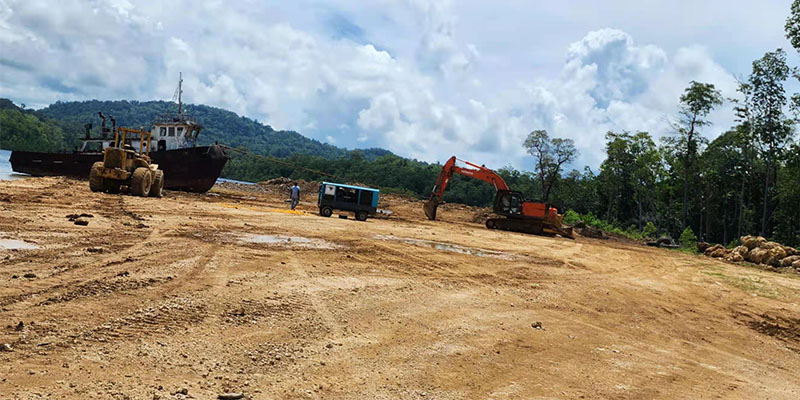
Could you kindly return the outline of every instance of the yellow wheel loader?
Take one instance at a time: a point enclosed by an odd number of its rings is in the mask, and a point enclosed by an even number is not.
[[[150,132],[127,128],[119,127],[116,132],[113,146],[104,149],[102,162],[96,162],[92,165],[89,177],[90,189],[94,192],[118,193],[123,187],[127,187],[132,195],[144,197],[161,197],[164,183],[164,172],[158,169],[158,165],[151,163],[149,156],[150,143],[151,139]],[[137,153],[132,144],[137,139],[139,150]],[[138,135],[138,139],[128,137],[129,134]]]

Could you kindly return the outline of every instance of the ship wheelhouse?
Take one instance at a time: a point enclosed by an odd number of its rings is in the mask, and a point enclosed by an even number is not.
[[[160,151],[192,147],[196,147],[199,132],[204,128],[199,124],[193,118],[183,114],[176,115],[167,115],[157,117],[153,124],[151,131],[151,151]]]

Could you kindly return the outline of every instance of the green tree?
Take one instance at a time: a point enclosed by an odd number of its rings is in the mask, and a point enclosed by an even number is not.
[[[606,160],[601,164],[599,179],[606,203],[606,218],[610,220],[616,220],[624,222],[635,220],[640,233],[648,220],[654,220],[648,215],[656,209],[655,202],[657,195],[657,186],[663,178],[663,166],[661,154],[648,132],[639,132],[633,135],[626,132],[621,133],[607,132],[606,137]]]
[[[781,157],[786,144],[791,140],[793,121],[785,116],[783,108],[788,104],[783,83],[789,76],[791,70],[786,61],[786,54],[781,48],[767,53],[760,59],[753,62],[753,70],[748,80],[750,100],[752,131],[757,140],[766,163],[761,224],[761,235],[766,236],[768,232],[770,196],[773,175],[776,171],[778,161]]]
[[[673,125],[676,136],[665,138],[668,144],[678,156],[683,174],[682,226],[687,226],[689,199],[689,189],[696,181],[697,174],[695,163],[700,145],[706,141],[701,135],[703,127],[712,124],[706,118],[713,109],[722,104],[722,96],[713,84],[691,81],[689,86],[681,96],[677,123]]]
[[[547,202],[551,192],[560,177],[561,168],[566,164],[574,160],[579,155],[572,139],[550,138],[545,130],[535,130],[529,134],[523,144],[529,153],[534,157],[536,164],[542,191],[542,201]]]

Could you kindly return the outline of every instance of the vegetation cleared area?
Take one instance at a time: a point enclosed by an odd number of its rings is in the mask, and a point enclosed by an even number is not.
[[[319,217],[312,194],[303,198],[296,212],[287,210],[285,186],[221,184],[206,195],[168,191],[162,199],[92,193],[85,181],[50,177],[0,181],[0,320],[0,392],[10,398],[213,398],[230,392],[248,399],[463,398],[527,399],[534,398],[797,398],[800,361],[800,274],[767,270],[620,240],[566,239],[492,230],[472,221],[474,208],[444,203],[437,221],[428,221],[421,211],[422,201],[384,193],[379,207],[393,211],[391,217],[360,220]]]

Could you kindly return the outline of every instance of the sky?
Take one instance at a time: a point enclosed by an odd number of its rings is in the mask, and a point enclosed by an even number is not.
[[[580,154],[572,166],[597,168],[603,159],[606,131],[646,131],[658,138],[670,134],[680,95],[692,80],[715,84],[726,98],[736,97],[736,79],[748,76],[752,61],[779,47],[788,51],[791,64],[798,65],[798,55],[785,38],[783,28],[791,0],[674,0],[460,1],[437,0],[307,1],[261,1],[0,0],[0,96],[38,109],[59,100],[171,100],[181,71],[184,79],[184,102],[221,107],[280,129],[295,130],[308,137],[347,148],[385,147],[398,155],[430,162],[443,162],[452,155],[491,167],[533,168],[533,161],[521,144],[532,130],[544,129],[553,137],[573,139]],[[703,135],[712,139],[735,124],[729,102],[713,113]]]

